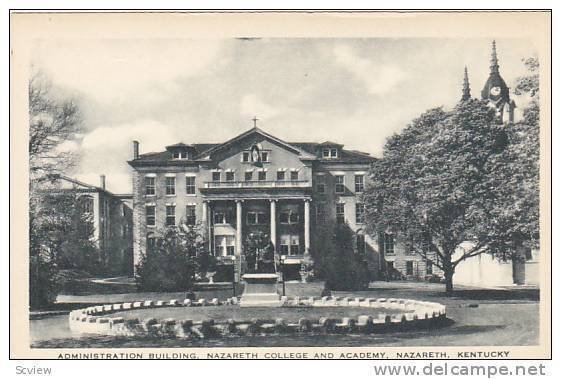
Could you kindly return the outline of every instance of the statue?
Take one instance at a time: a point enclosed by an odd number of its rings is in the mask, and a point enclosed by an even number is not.
[[[283,302],[280,297],[277,286],[278,282],[274,257],[274,249],[269,236],[265,233],[260,232],[249,234],[245,242],[244,249],[245,260],[247,264],[246,268],[246,272],[242,277],[244,283],[244,290],[240,302],[240,307],[277,307],[282,306]]]
[[[260,233],[250,233],[247,237],[244,250],[245,258],[247,264],[246,271],[253,273],[275,273],[274,254],[274,249],[269,237],[266,233],[258,232]]]

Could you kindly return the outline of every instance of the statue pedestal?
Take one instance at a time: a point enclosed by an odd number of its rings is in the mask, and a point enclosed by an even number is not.
[[[241,277],[245,282],[245,287],[240,302],[240,307],[279,307],[283,305],[277,290],[278,278],[276,274],[268,273],[257,273],[253,274],[246,274]]]

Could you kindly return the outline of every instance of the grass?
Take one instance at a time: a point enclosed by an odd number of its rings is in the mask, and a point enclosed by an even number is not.
[[[539,339],[539,290],[516,289],[502,290],[489,290],[458,287],[455,293],[450,296],[445,296],[442,285],[426,283],[402,282],[375,282],[368,291],[344,292],[334,292],[333,296],[403,298],[439,302],[447,306],[447,316],[455,322],[451,326],[438,329],[390,333],[382,335],[321,335],[304,337],[286,336],[260,336],[203,340],[198,341],[179,339],[119,338],[103,336],[73,336],[69,330],[67,316],[55,316],[30,321],[31,343],[33,347],[44,348],[72,348],[95,347],[103,348],[164,347],[236,347],[267,346],[271,347],[290,346],[364,346],[525,346],[537,344]],[[162,300],[175,298],[182,299],[176,294],[157,294],[153,293],[143,299]],[[136,294],[123,294],[118,296],[131,298],[130,300],[144,300]],[[295,285],[291,290],[309,291],[309,287]],[[206,298],[219,297],[202,292],[197,294]],[[190,308],[175,308],[174,311],[180,312]],[[212,307],[199,308],[209,312]],[[224,296],[231,296],[231,292],[224,292]],[[103,295],[95,295],[101,302]],[[72,298],[78,303],[82,297]],[[312,293],[307,296],[318,295],[318,293]],[[306,313],[306,317],[311,318],[310,313]],[[85,297],[91,301],[94,297]],[[215,312],[221,307],[215,307]]]

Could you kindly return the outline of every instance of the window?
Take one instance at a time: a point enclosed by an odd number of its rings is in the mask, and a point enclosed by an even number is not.
[[[245,181],[252,181],[253,177],[253,172],[251,171],[246,171],[245,174],[245,178],[244,176]]]
[[[281,235],[280,242],[280,251],[281,255],[289,255],[290,237],[291,236]]]
[[[316,222],[320,224],[324,224],[325,222],[325,207],[323,203],[316,203]]]
[[[215,182],[220,182],[221,180],[221,175],[220,171],[216,171],[212,172],[212,181]]]
[[[156,224],[156,209],[155,205],[146,205],[146,225],[149,226],[155,226]]]
[[[93,198],[89,196],[85,196],[81,198],[80,198],[84,214],[85,213],[93,214],[94,203]],[[123,209],[124,207],[124,203],[123,205]]]
[[[148,234],[146,238],[147,252],[150,252],[154,250],[156,246],[156,237],[151,233],[149,234]]]
[[[281,235],[280,240],[280,253],[283,255],[288,255],[293,256],[301,254],[300,243],[300,239],[299,235]]]
[[[337,223],[341,224],[345,223],[345,204],[343,203],[340,203],[336,204],[336,217]]]
[[[290,224],[295,224],[299,223],[299,213],[294,211],[291,211],[289,217]]]
[[[145,195],[149,196],[154,195],[155,195],[155,177],[145,177]]]
[[[258,180],[261,181],[265,181],[266,179],[266,171],[258,171]]]
[[[292,235],[291,238],[291,243],[289,255],[298,255],[300,254],[300,250],[299,237],[298,235]]]
[[[166,205],[166,226],[172,226],[176,225],[175,214],[175,205]]]
[[[246,217],[248,226],[249,225],[266,225],[267,223],[267,214],[263,212],[259,212],[251,211],[252,212],[248,212]]]
[[[267,152],[261,152],[261,161],[264,162],[269,162],[269,153]]]
[[[279,222],[282,224],[298,224],[299,222],[299,214],[297,211],[291,210],[287,210],[289,211],[281,211],[279,215]]]
[[[189,195],[195,195],[196,191],[196,177],[194,176],[186,176],[186,194]]]
[[[186,224],[189,225],[194,226],[196,223],[196,206],[194,205],[187,205],[186,208]]]
[[[234,181],[235,179],[235,173],[232,171],[227,171],[226,174],[226,181]]]
[[[362,193],[364,190],[364,175],[360,174],[361,175],[356,174],[358,175],[355,175],[355,192],[358,193]]]
[[[406,275],[410,276],[413,275],[413,261],[406,261]]]
[[[356,242],[357,248],[357,253],[361,255],[364,255],[365,253],[366,244],[365,243],[365,238],[364,234],[357,234],[357,238]]]
[[[122,203],[120,207],[121,213],[121,217],[125,217],[126,213],[126,207],[125,203]],[[93,204],[92,205],[93,207]]]
[[[214,212],[213,220],[214,224],[225,224],[225,213],[223,212]]]
[[[335,193],[339,194],[343,194],[345,191],[344,179],[344,175],[336,175],[335,178]]]
[[[219,210],[214,212],[214,214],[213,218],[214,224],[232,224],[234,219],[233,212],[226,210],[227,211],[221,210]]]
[[[383,235],[383,245],[384,253],[388,255],[393,255],[395,254],[394,247],[394,238],[393,234],[385,233]]]
[[[165,179],[166,195],[175,195],[175,177],[166,177]]]
[[[285,171],[281,170],[278,170],[277,173],[277,180],[285,180]]]
[[[250,153],[248,152],[243,152],[242,155],[242,162],[246,163],[250,162]]]
[[[355,222],[358,224],[363,223],[364,208],[364,204],[358,203],[357,203],[355,207],[356,208],[355,213]]]
[[[319,175],[317,176],[316,177],[316,191],[319,193],[325,193],[325,184],[326,180],[325,179],[325,175]]]
[[[295,181],[297,181],[299,178],[299,172],[295,170],[292,170],[290,173],[290,180]]]
[[[336,148],[325,148],[322,150],[322,154],[323,158],[337,158],[338,154],[338,149]]]
[[[234,236],[215,236],[215,256],[233,256],[235,253],[235,240]]]
[[[433,273],[433,267],[432,262],[427,260],[426,263],[426,275],[432,275]]]
[[[188,158],[188,154],[187,151],[185,151],[175,150],[173,153],[173,159],[186,159]]]

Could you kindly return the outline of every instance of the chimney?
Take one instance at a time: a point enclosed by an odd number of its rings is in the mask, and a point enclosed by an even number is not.
[[[106,188],[106,175],[102,174],[101,176],[100,174],[100,185],[103,190],[107,189]]]
[[[133,159],[138,159],[139,157],[139,142],[137,141],[133,141]]]

